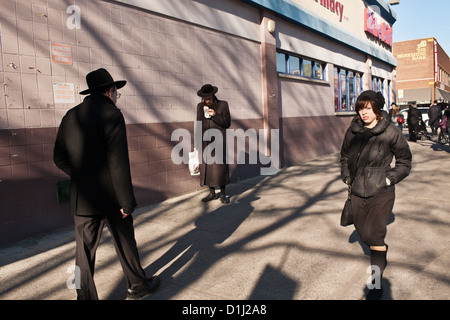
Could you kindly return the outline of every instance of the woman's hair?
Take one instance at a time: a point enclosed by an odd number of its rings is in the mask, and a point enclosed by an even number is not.
[[[377,119],[383,119],[383,116],[380,108],[379,107],[379,101],[377,101],[372,97],[368,95],[360,95],[357,99],[355,106],[355,111],[359,116],[359,112],[369,104],[371,105],[374,112],[377,117]]]

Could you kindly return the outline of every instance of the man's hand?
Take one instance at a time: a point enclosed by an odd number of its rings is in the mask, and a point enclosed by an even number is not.
[[[121,208],[120,211],[122,215],[122,218],[124,219],[130,214],[125,213],[123,210],[123,208]]]
[[[212,117],[216,115],[214,114],[216,114],[214,110],[210,108],[210,109],[207,110],[207,113]]]

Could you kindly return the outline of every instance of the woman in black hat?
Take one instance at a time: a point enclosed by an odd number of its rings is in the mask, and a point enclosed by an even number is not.
[[[382,274],[387,264],[387,247],[385,240],[387,223],[393,209],[395,197],[394,186],[410,174],[412,157],[407,141],[396,126],[382,116],[382,111],[385,101],[382,93],[369,90],[363,92],[357,99],[355,108],[357,115],[352,121],[345,135],[341,150],[341,176],[343,181],[351,186],[351,200],[353,212],[354,225],[363,243],[367,244],[371,250],[371,264],[374,271],[375,286],[369,286],[370,291],[366,299],[380,299],[382,294],[381,281]],[[395,155],[395,168],[390,166]],[[380,268],[375,270],[374,266]]]
[[[214,142],[214,138],[212,141],[205,141],[202,138],[202,149],[203,161],[200,161],[200,185],[209,187],[209,195],[201,200],[205,203],[215,199],[219,199],[223,203],[228,203],[228,199],[225,192],[225,187],[229,182],[229,167],[226,161],[226,129],[230,127],[231,119],[228,103],[217,99],[216,95],[218,88],[209,84],[205,84],[196,94],[202,98],[202,102],[197,105],[197,121],[201,121],[202,125],[202,137],[204,137],[205,132],[210,129],[218,129],[222,135],[222,146],[221,150],[208,150],[205,156],[205,148]],[[218,161],[208,161],[209,151],[212,158],[219,156]],[[215,194],[215,188],[220,186],[220,194]],[[221,152],[221,155],[216,152]]]

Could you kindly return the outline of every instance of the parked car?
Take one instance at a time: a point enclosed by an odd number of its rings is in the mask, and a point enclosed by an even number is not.
[[[422,119],[426,126],[428,127],[429,117],[428,118],[428,113],[429,107],[417,107],[417,109],[421,112],[422,116]],[[407,127],[407,120],[408,108],[404,109],[403,109],[400,111],[403,116],[405,121],[404,126]]]

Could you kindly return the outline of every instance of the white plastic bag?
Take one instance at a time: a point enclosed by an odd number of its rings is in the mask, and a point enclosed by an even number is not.
[[[199,167],[199,157],[198,150],[194,150],[193,152],[189,152],[189,170],[191,175],[193,176],[198,175],[200,174]]]

